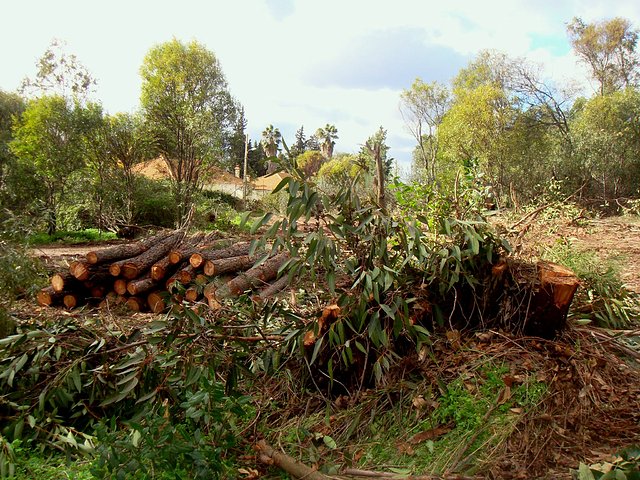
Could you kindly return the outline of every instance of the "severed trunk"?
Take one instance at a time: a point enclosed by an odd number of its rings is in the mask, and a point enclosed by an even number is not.
[[[247,255],[243,255],[213,260],[207,260],[204,265],[204,274],[208,276],[212,276],[241,271],[248,269],[250,269],[259,257]]]
[[[244,292],[253,288],[264,285],[277,276],[279,268],[290,258],[289,252],[283,252],[268,259],[260,265],[256,266],[237,276],[233,279],[214,291],[209,297],[209,306],[214,309],[219,308],[219,301],[228,298],[233,298],[238,296]]]
[[[145,293],[152,289],[157,285],[157,281],[155,281],[151,276],[150,272],[143,277],[139,279],[132,280],[127,283],[126,290],[130,295],[135,296]]]
[[[242,242],[229,247],[220,249],[221,248],[214,248],[201,251],[202,252],[192,254],[189,260],[190,264],[195,268],[199,268],[203,266],[206,261],[238,256],[247,255],[250,253],[251,242]]]
[[[141,241],[135,243],[119,245],[87,253],[86,258],[88,263],[93,265],[97,264],[101,264],[134,257],[143,253],[153,246],[162,241],[173,233],[170,231],[165,231]]]
[[[177,231],[166,238],[143,253],[135,257],[111,264],[110,269],[110,273],[115,276],[121,275],[125,278],[130,280],[138,277],[147,270],[154,264],[167,254],[180,239],[185,232]]]

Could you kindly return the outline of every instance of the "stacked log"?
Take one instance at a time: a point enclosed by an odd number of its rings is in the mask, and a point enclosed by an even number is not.
[[[261,289],[259,293],[270,287],[272,292],[283,288],[277,286],[273,289],[269,282],[277,277],[278,269],[288,257],[282,254],[265,259],[264,253],[250,255],[252,242],[229,238],[222,238],[218,232],[186,236],[184,230],[162,232],[138,242],[114,246],[89,252],[85,258],[71,262],[67,271],[56,272],[51,278],[51,285],[38,293],[37,302],[44,306],[63,306],[69,310],[86,304],[102,308],[125,307],[134,312],[149,311],[159,313],[166,311],[173,301],[208,304],[213,308],[219,308],[221,300],[239,295],[244,290]],[[219,290],[210,300],[206,295]],[[257,261],[262,261],[258,267],[254,267]]]

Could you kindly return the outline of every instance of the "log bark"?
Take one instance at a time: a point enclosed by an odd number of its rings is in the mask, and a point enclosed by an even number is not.
[[[55,292],[61,292],[65,290],[72,290],[80,287],[81,283],[69,272],[59,272],[54,274],[51,278],[50,282],[52,287]]]
[[[162,241],[173,233],[170,231],[164,231],[156,235],[135,243],[119,245],[95,251],[88,252],[86,258],[88,263],[94,265],[106,263],[128,258],[134,257],[143,253],[157,243]]]
[[[125,260],[120,266],[120,271],[117,273],[129,280],[139,277],[143,273],[151,268],[151,266],[165,256],[181,238],[185,234],[180,229],[162,241],[151,247],[143,253],[135,257]],[[115,271],[110,270],[113,276]]]
[[[144,300],[138,297],[129,297],[126,302],[126,307],[130,310],[134,312],[140,312],[144,311],[148,303]]]
[[[331,478],[304,465],[286,454],[276,451],[262,439],[256,445],[256,449],[259,454],[259,460],[264,463],[270,465],[275,465],[288,473],[295,479],[314,480],[330,480]]]
[[[202,232],[190,238],[179,246],[171,251],[168,256],[171,264],[178,264],[189,260],[191,255],[204,249],[213,248],[221,248],[229,245],[229,240],[216,240],[219,236],[219,232],[215,231],[207,235]]]
[[[154,288],[158,283],[152,278],[150,272],[149,274],[139,279],[132,280],[127,283],[126,290],[130,295],[135,296],[145,293]]]
[[[209,299],[210,306],[214,309],[218,306],[217,302],[227,298],[234,298],[246,291],[253,288],[264,285],[276,277],[279,269],[290,257],[288,252],[283,252],[268,259],[260,265],[252,268],[240,274],[217,289]]]
[[[114,281],[113,288],[115,292],[119,295],[125,295],[127,292],[127,280],[119,278]]]
[[[36,300],[39,305],[44,306],[52,306],[63,299],[64,295],[69,292],[62,291],[57,293],[52,286],[50,286],[40,290],[36,295]]]
[[[208,276],[213,276],[227,273],[231,273],[246,270],[253,266],[259,257],[247,255],[243,255],[213,260],[207,260],[204,265],[204,274]]]
[[[189,260],[190,264],[196,269],[202,267],[207,260],[217,260],[219,259],[237,256],[248,255],[250,251],[251,243],[249,242],[241,242],[226,248],[213,248],[201,251],[201,252],[192,254]]]
[[[288,286],[290,282],[289,275],[283,275],[282,277],[273,283],[266,287],[260,290],[257,299],[261,301],[264,301],[270,298],[274,295]]]
[[[163,292],[159,291],[150,293],[147,297],[147,303],[150,309],[154,313],[162,313],[166,310],[167,306],[164,297]]]
[[[69,293],[63,296],[63,303],[67,309],[71,310],[79,306],[84,304],[86,300],[85,297],[78,293]]]

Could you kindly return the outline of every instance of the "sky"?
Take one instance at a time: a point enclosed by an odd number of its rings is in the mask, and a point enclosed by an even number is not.
[[[153,46],[175,38],[186,43],[195,39],[217,55],[232,93],[245,108],[249,135],[255,140],[270,123],[280,130],[288,144],[293,144],[295,132],[301,125],[308,136],[328,123],[338,128],[337,152],[354,153],[382,125],[386,130],[390,156],[398,160],[400,171],[408,171],[412,150],[415,143],[399,111],[400,95],[415,80],[448,82],[483,49],[492,49],[538,63],[547,77],[559,82],[579,82],[587,96],[592,93],[584,67],[577,62],[566,35],[566,23],[577,15],[587,22],[620,16],[631,20],[635,27],[640,27],[640,3],[636,0],[331,0],[109,0],[2,0],[3,25],[0,31],[0,90],[16,91],[23,78],[35,76],[36,62],[55,38],[66,43],[65,51],[75,54],[98,81],[93,99],[101,102],[107,113],[132,112],[139,108],[140,82],[139,70],[145,55]]]

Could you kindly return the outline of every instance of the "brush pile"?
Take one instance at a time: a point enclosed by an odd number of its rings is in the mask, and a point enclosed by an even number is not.
[[[186,300],[200,306],[208,305],[211,309],[219,309],[224,299],[237,297],[246,291],[257,289],[259,298],[264,299],[288,285],[286,276],[272,283],[277,277],[280,268],[289,258],[287,253],[274,254],[265,259],[267,252],[251,252],[251,241],[242,241],[236,238],[220,238],[218,231],[207,235],[200,233],[186,237],[184,230],[162,232],[138,242],[119,245],[88,252],[85,259],[71,262],[67,270],[55,273],[50,280],[51,285],[37,293],[37,302],[44,306],[65,306],[68,310],[87,304],[107,308],[122,304],[133,311],[150,311],[159,314],[168,308],[171,297],[179,301]]]

